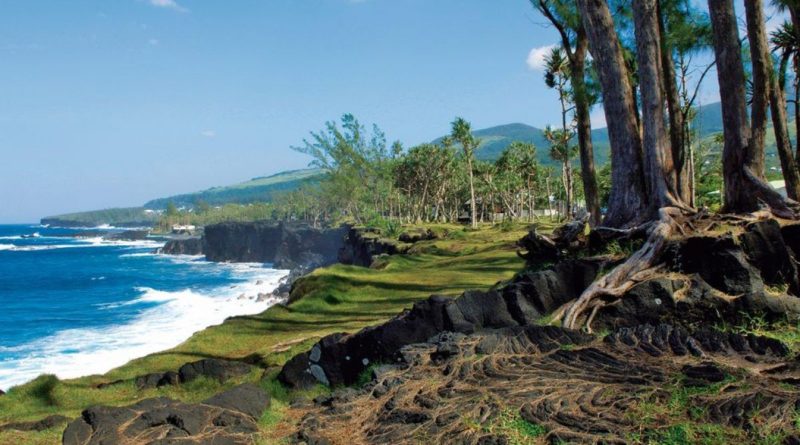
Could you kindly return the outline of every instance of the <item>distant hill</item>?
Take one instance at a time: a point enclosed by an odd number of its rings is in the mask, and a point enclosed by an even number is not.
[[[238,184],[211,188],[203,191],[156,199],[145,203],[143,207],[109,209],[74,213],[46,217],[41,220],[42,224],[65,227],[94,227],[104,225],[123,227],[131,227],[152,226],[157,222],[161,211],[165,209],[170,201],[178,207],[192,207],[201,200],[213,206],[234,203],[245,204],[255,202],[269,202],[277,193],[294,190],[304,185],[319,181],[323,171],[316,169],[305,169],[282,172],[271,176],[255,178]]]
[[[544,130],[528,125],[520,123],[513,123],[475,131],[473,135],[481,140],[476,152],[476,156],[479,160],[488,161],[497,160],[505,149],[514,141],[532,143],[537,149],[537,158],[540,164],[551,166],[559,166],[558,162],[551,159],[549,155],[549,143],[544,135]],[[606,129],[593,130],[593,138],[596,161],[599,165],[607,162],[610,148]],[[443,138],[438,138],[433,143],[440,143]]]
[[[216,187],[197,192],[156,199],[148,202],[139,208],[113,209],[56,216],[43,219],[57,225],[66,225],[95,226],[104,224],[117,225],[143,225],[158,218],[158,212],[166,208],[168,203],[172,202],[179,207],[191,207],[201,200],[211,205],[219,205],[231,203],[269,202],[277,193],[294,190],[303,185],[313,183],[320,180],[322,172],[316,168],[283,172],[271,176],[255,178],[235,185]],[[541,164],[555,167],[559,165],[549,157],[549,146],[542,129],[520,123],[513,123],[474,131],[474,135],[482,140],[476,154],[479,159],[489,161],[496,160],[505,149],[514,141],[533,143],[537,148],[537,156]],[[721,103],[713,103],[700,107],[693,126],[698,130],[701,141],[722,131]],[[607,128],[593,129],[593,137],[596,165],[601,166],[609,162],[610,149]],[[774,135],[769,130],[766,141],[766,150],[768,175],[779,175],[780,170],[775,148]],[[790,134],[794,137],[794,125],[790,125]],[[441,142],[442,137],[433,142]]]
[[[534,144],[537,149],[537,158],[542,165],[557,166],[558,164],[549,157],[549,143],[543,134],[545,130],[521,123],[512,123],[474,131],[473,134],[482,141],[476,151],[476,157],[481,160],[490,161],[498,159],[503,151],[514,141],[520,141]],[[717,102],[700,107],[693,126],[699,130],[700,139],[722,131],[721,103]],[[596,165],[603,165],[609,162],[610,148],[608,133],[606,128],[599,128],[592,131]],[[432,142],[439,143],[444,138],[440,137]]]
[[[115,208],[95,211],[81,212],[60,215],[47,217],[41,219],[41,224],[62,227],[94,227],[106,225],[117,227],[144,227],[153,226],[158,220],[159,216],[158,212],[150,211],[142,207],[135,207],[133,208]]]
[[[271,176],[255,178],[245,182],[228,186],[215,187],[203,191],[156,199],[145,203],[144,208],[158,210],[164,210],[171,201],[178,207],[191,207],[200,201],[204,201],[210,205],[219,205],[231,203],[245,204],[255,202],[268,202],[278,193],[297,189],[303,185],[319,181],[322,171],[318,169],[305,169],[282,172]]]

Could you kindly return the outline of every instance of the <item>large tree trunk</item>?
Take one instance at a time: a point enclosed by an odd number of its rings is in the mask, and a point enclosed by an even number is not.
[[[601,221],[601,217],[597,184],[591,130],[590,105],[585,80],[585,63],[588,47],[588,40],[585,33],[581,28],[578,33],[578,38],[576,48],[571,65],[571,82],[574,90],[577,133],[580,156],[581,170],[581,176],[587,210],[590,216],[589,223],[591,227],[599,225]]]
[[[779,87],[770,55],[763,8],[763,0],[751,0],[745,3],[748,31],[752,57],[753,71],[763,73],[766,84],[758,89],[766,89],[769,96],[769,101],[778,154],[780,159],[788,197],[796,201],[800,195],[800,174],[797,169],[789,137],[785,98],[783,92]]]
[[[611,145],[612,183],[608,213],[603,224],[612,227],[621,227],[633,224],[642,219],[649,219],[647,198],[644,192],[644,179],[642,167],[642,149],[633,94],[619,41],[606,0],[578,0],[578,4],[594,60],[598,71],[603,92],[603,102]]]
[[[732,0],[708,0],[709,8],[712,24],[723,119],[724,135],[723,162],[724,190],[724,206],[727,212],[752,212],[758,210],[758,203],[753,194],[749,193],[744,168],[749,167],[747,163],[750,140],[750,128],[748,123],[746,105],[745,78],[741,55],[741,48],[735,14]]]
[[[748,124],[746,104],[745,81],[737,23],[732,0],[709,0],[708,4],[712,24],[723,118],[724,134],[723,164],[725,211],[735,213],[749,213],[759,209],[759,200],[764,202],[779,216],[794,217],[795,213],[784,199],[763,180],[750,163],[753,159],[750,149],[750,128]]]
[[[691,164],[688,152],[683,113],[681,107],[680,96],[672,51],[667,44],[665,36],[666,32],[664,18],[657,5],[661,52],[661,62],[662,76],[669,120],[670,141],[677,183],[677,197],[691,206],[693,205],[691,180]]]
[[[664,119],[662,70],[661,63],[661,44],[657,6],[657,0],[638,0],[633,3],[639,79],[642,105],[644,160],[648,174],[647,180],[650,203],[656,210],[662,207],[682,205],[678,197],[677,178],[673,160],[673,153],[669,145]]]
[[[746,161],[756,175],[761,178],[765,178],[765,141],[767,129],[767,110],[769,103],[768,83],[772,65],[769,61],[768,46],[765,32],[762,40],[760,31],[764,26],[763,4],[761,0],[749,0],[744,2],[747,21],[747,31],[750,44],[750,51],[752,62],[752,80],[751,133],[750,146]]]

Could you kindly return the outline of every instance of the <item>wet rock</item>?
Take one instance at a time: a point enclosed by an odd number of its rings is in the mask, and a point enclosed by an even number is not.
[[[192,238],[175,239],[168,241],[163,247],[158,249],[156,253],[168,255],[203,255],[203,243],[200,237],[190,237]]]

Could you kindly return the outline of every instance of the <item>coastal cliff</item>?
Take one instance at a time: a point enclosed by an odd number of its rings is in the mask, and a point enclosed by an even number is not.
[[[209,261],[224,262],[255,262],[272,263],[274,267],[282,269],[315,268],[335,263],[349,228],[319,229],[304,225],[266,222],[238,223],[231,222],[206,226],[202,240],[202,252]],[[170,253],[172,248],[177,249],[185,248],[196,253],[197,242],[185,240],[174,244],[169,251],[165,248],[165,253]]]

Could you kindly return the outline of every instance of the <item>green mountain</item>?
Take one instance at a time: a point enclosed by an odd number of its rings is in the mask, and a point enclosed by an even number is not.
[[[294,190],[304,185],[318,181],[323,172],[317,168],[282,172],[271,176],[255,178],[238,184],[211,188],[203,191],[156,199],[146,203],[141,207],[108,209],[59,215],[46,217],[41,220],[42,224],[66,227],[83,227],[107,225],[120,227],[129,226],[139,227],[154,225],[158,220],[161,212],[171,201],[178,207],[192,207],[201,200],[213,206],[234,203],[245,204],[255,202],[268,202],[278,193]]]
[[[498,159],[502,152],[514,141],[520,141],[534,144],[537,148],[537,155],[541,164],[556,167],[558,163],[552,160],[549,155],[549,143],[545,138],[543,129],[520,123],[514,123],[473,131],[474,136],[480,139],[480,144],[476,152],[476,157],[481,160],[490,161]],[[699,130],[700,140],[722,131],[722,120],[720,103],[717,102],[700,107],[693,126]],[[606,128],[592,130],[596,164],[601,166],[609,161],[610,147],[608,133]],[[443,138],[439,138],[432,142],[437,143],[441,142]],[[770,150],[768,146],[768,155]]]
[[[322,171],[318,169],[304,169],[282,172],[271,176],[254,178],[248,181],[228,186],[214,187],[203,191],[156,199],[145,203],[144,207],[148,209],[159,210],[165,209],[168,203],[172,202],[179,207],[191,207],[201,200],[211,205],[219,205],[231,203],[245,204],[255,202],[269,202],[278,193],[294,190],[304,185],[319,181]]]
[[[143,225],[158,218],[158,211],[165,209],[168,203],[172,202],[179,207],[191,207],[201,200],[213,206],[234,203],[268,202],[278,193],[294,190],[305,184],[312,184],[320,179],[322,172],[316,168],[283,172],[271,176],[255,178],[235,185],[215,187],[202,191],[151,200],[139,208],[113,209],[56,216],[42,219],[58,225],[68,225],[93,226],[107,224],[119,226],[124,225]],[[474,135],[482,140],[475,155],[478,159],[489,161],[496,160],[509,144],[515,141],[533,143],[537,148],[537,156],[541,164],[558,168],[558,164],[549,157],[549,146],[542,129],[520,123],[514,123],[474,131]],[[700,139],[704,140],[722,131],[722,120],[720,103],[713,103],[700,107],[693,126],[698,130]],[[592,130],[596,163],[599,167],[609,162],[610,147],[607,128]],[[774,135],[769,130],[766,141],[766,155],[768,174],[780,174],[779,163],[775,148]],[[790,125],[790,133],[794,138],[794,125]],[[433,142],[440,142],[442,137]]]

